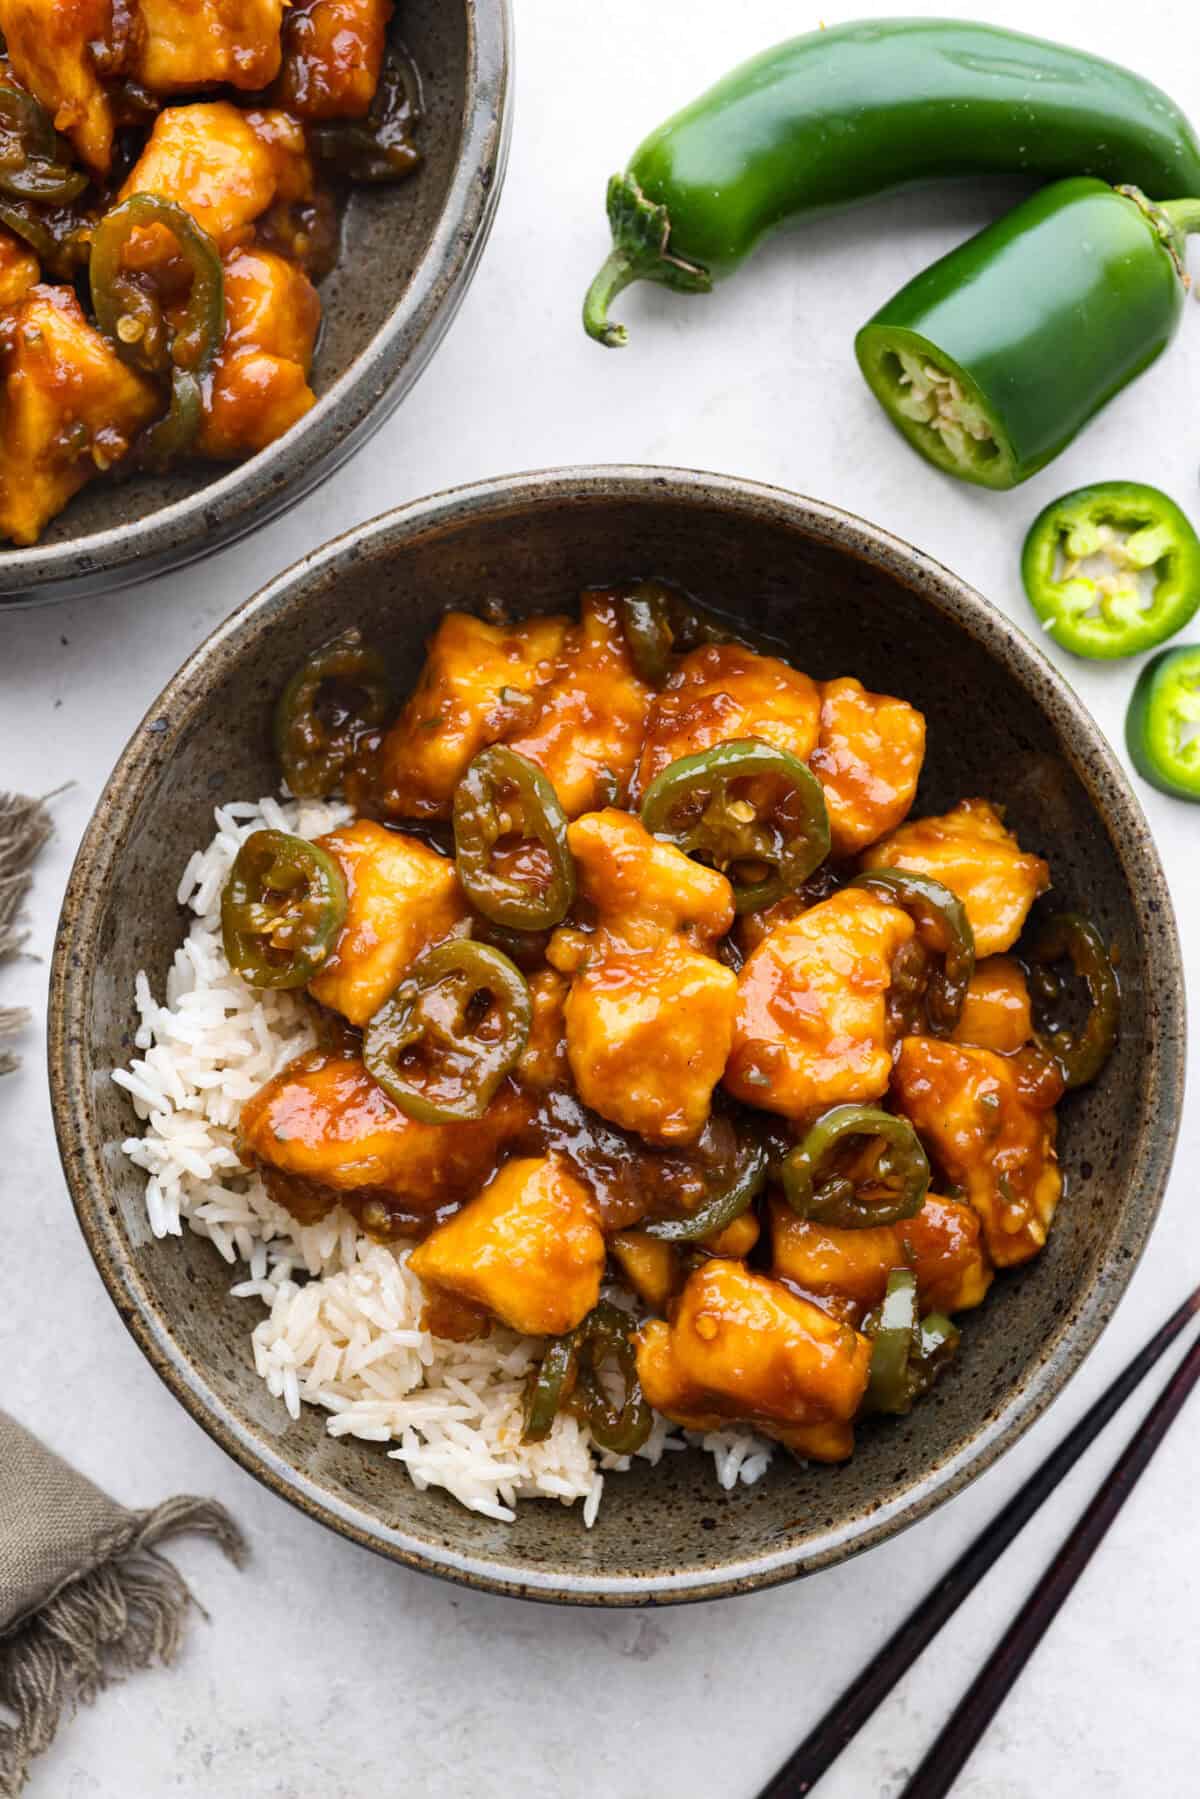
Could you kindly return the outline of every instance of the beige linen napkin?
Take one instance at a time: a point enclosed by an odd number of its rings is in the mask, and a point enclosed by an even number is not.
[[[187,1531],[210,1535],[236,1564],[244,1557],[244,1543],[232,1519],[216,1501],[180,1496],[147,1511],[131,1511],[116,1503],[4,1413],[0,1411],[0,1793],[8,1799],[22,1791],[31,1759],[49,1746],[65,1708],[89,1702],[111,1682],[154,1662],[170,1663],[179,1647],[192,1596],[183,1578],[156,1546]],[[4,1721],[6,1708],[16,1722]]]
[[[189,1497],[174,1498],[149,1511],[131,1511],[117,1504],[4,1413],[0,1411],[0,1795],[12,1799],[25,1785],[30,1761],[50,1744],[65,1708],[91,1701],[108,1683],[155,1661],[170,1663],[179,1647],[191,1596],[184,1579],[156,1546],[187,1531],[208,1534],[234,1561],[241,1561],[244,1543],[228,1514],[215,1502]],[[35,857],[53,829],[45,801],[0,792],[0,964],[19,953],[26,934],[19,921]],[[22,1028],[29,1018],[24,1009],[0,1007],[0,1040]],[[0,1076],[17,1066],[19,1057],[0,1048]]]

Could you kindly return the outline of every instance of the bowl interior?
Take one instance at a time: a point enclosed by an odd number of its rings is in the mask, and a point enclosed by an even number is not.
[[[60,1132],[82,1219],[104,1274],[153,1359],[189,1405],[235,1454],[326,1520],[399,1557],[495,1585],[584,1599],[699,1595],[809,1570],[879,1537],[955,1489],[1034,1416],[1076,1365],[1118,1297],[1156,1210],[1179,1101],[1177,965],[1171,914],[1153,848],[1098,732],[1020,635],[936,566],[842,515],[779,494],[646,477],[639,482],[518,484],[393,515],[311,559],[237,615],[185,669],[132,745],[105,798],[73,881],[59,960],[56,1034],[69,1034],[76,1004],[84,1043],[59,1051],[68,1084],[56,1093]],[[723,1493],[708,1458],[690,1452],[609,1480],[596,1528],[585,1532],[576,1509],[529,1503],[510,1527],[466,1513],[440,1492],[418,1493],[380,1447],[329,1439],[312,1409],[293,1425],[254,1374],[248,1342],[255,1306],[226,1297],[231,1274],[206,1241],[153,1242],[145,1225],[141,1178],[118,1151],[136,1121],[108,1073],[131,1054],[133,976],[145,967],[157,992],[185,925],[173,897],[184,860],[210,836],[213,801],[272,791],[269,714],[282,677],[311,646],[354,622],[385,650],[401,692],[415,679],[426,634],[444,607],[498,598],[517,611],[569,606],[583,584],[654,572],[778,638],[798,665],[820,679],[852,672],[868,686],[903,694],[927,714],[929,747],[917,811],[979,793],[1003,802],[1023,845],[1051,859],[1057,901],[1087,909],[1119,952],[1125,1000],[1120,1046],[1099,1084],[1062,1107],[1061,1150],[1069,1190],[1046,1253],[1026,1270],[998,1278],[985,1306],[965,1318],[963,1352],[942,1385],[908,1418],[863,1426],[854,1460],[839,1468],[797,1465],[781,1452],[757,1486]]]

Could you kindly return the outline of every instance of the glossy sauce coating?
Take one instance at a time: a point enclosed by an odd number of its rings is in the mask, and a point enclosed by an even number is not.
[[[821,683],[818,741],[809,764],[822,784],[829,813],[834,858],[853,856],[902,822],[913,802],[925,751],[925,722],[922,714],[903,700],[867,692],[853,676]]]
[[[551,680],[539,691],[537,709],[528,726],[508,739],[511,747],[535,763],[547,775],[568,817],[573,818],[608,804],[623,804],[629,792],[641,744],[650,689],[635,674],[614,597],[604,589],[582,595],[580,623],[568,630]]]
[[[282,64],[276,92],[279,104],[303,120],[360,118],[368,112],[380,77],[388,24],[394,10],[390,0],[300,0],[286,11],[282,41]]]
[[[836,1104],[876,1100],[886,1093],[892,1065],[885,1002],[895,958],[914,933],[908,915],[860,890],[846,889],[773,930],[747,960],[740,974],[732,1051],[725,1075],[726,1088],[739,1099],[799,1119]]]
[[[533,695],[551,680],[568,629],[565,618],[534,618],[522,624],[495,625],[462,612],[447,612],[430,641],[422,675],[394,726],[384,735],[369,773],[379,792],[378,804],[387,817],[448,820],[454,791],[474,756],[487,745],[504,740],[533,717]]]
[[[460,891],[453,864],[416,839],[386,829],[372,820],[360,819],[317,840],[336,859],[345,878],[348,904],[344,926],[325,965],[309,986],[314,998],[344,1016],[352,1025],[363,1026],[379,1010],[425,949],[467,929],[468,908]]]
[[[796,1289],[816,1299],[843,1299],[855,1323],[883,1300],[891,1269],[908,1266],[916,1272],[921,1310],[953,1312],[980,1304],[992,1281],[992,1270],[981,1240],[980,1219],[969,1205],[930,1193],[918,1215],[899,1224],[854,1230],[839,1229],[797,1217],[778,1195],[771,1202],[772,1271]]]
[[[638,1370],[650,1405],[691,1429],[718,1429],[731,1418],[746,1422],[817,1460],[841,1460],[853,1448],[850,1424],[865,1390],[871,1352],[867,1339],[808,1300],[739,1262],[711,1259],[691,1274],[669,1323],[653,1321],[643,1327],[638,1340]]]
[[[122,362],[103,338],[91,328],[72,290],[39,284],[0,314],[0,377],[4,398],[0,414],[0,533],[23,545],[35,542],[44,526],[87,481],[121,461],[138,431],[155,416],[159,402],[153,384]]]
[[[960,1186],[981,1220],[988,1253],[997,1267],[1011,1266],[1035,1255],[1043,1246],[1063,1187],[1055,1151],[1055,1119],[1051,1108],[1063,1089],[1053,1069],[1038,1062],[1021,1066],[990,1051],[910,1037],[901,1044],[892,1086],[897,1106],[914,1123],[950,1179]]]
[[[862,858],[863,868],[894,867],[929,875],[941,882],[962,901],[973,929],[977,956],[986,957],[1012,949],[1034,902],[1050,885],[1049,866],[1043,859],[1023,852],[996,807],[986,800],[964,800],[945,815],[909,822],[870,848]]]
[[[556,1157],[518,1158],[506,1163],[476,1198],[430,1233],[414,1251],[409,1266],[430,1288],[448,1291],[494,1315],[514,1330],[532,1335],[561,1335],[578,1325],[597,1302],[605,1261],[605,1245],[594,1203],[583,1184]]]
[[[817,745],[821,702],[816,684],[808,677],[776,657],[762,655],[736,644],[707,644],[683,657],[651,707],[638,772],[638,791],[643,794],[653,779],[673,761],[734,739],[757,738],[806,761]]]
[[[316,403],[308,380],[320,321],[320,300],[302,268],[267,250],[247,249],[232,252],[224,259],[225,299],[225,331],[212,379],[197,447],[202,454],[220,461],[257,452],[283,434]]]
[[[653,1315],[637,1336],[640,1378],[650,1404],[688,1428],[754,1427],[809,1458],[835,1461],[849,1455],[871,1355],[868,1327],[895,1267],[915,1270],[922,1313],[978,1307],[999,1268],[1026,1260],[1043,1246],[1062,1187],[1053,1145],[1062,1073],[1037,1045],[1028,984],[1015,957],[991,953],[978,962],[951,1042],[931,1035],[921,999],[931,963],[904,908],[847,883],[854,869],[836,853],[795,894],[738,920],[726,876],[650,833],[629,805],[608,803],[607,770],[621,795],[669,757],[759,725],[803,751],[825,782],[843,856],[853,850],[868,867],[906,859],[958,891],[985,941],[1011,945],[1048,872],[981,797],[938,817],[904,823],[924,754],[924,720],[904,701],[868,692],[851,676],[821,684],[746,646],[714,643],[675,659],[657,693],[636,675],[622,631],[621,590],[589,589],[579,623],[561,615],[518,621],[448,612],[432,637],[423,674],[392,725],[365,736],[348,791],[363,815],[322,840],[341,865],[349,891],[347,921],[310,994],[346,1021],[328,1046],[286,1067],[242,1113],[243,1152],[293,1210],[344,1202],[376,1237],[420,1237],[411,1265],[427,1284],[429,1328],[449,1337],[482,1333],[492,1320],[533,1335],[563,1335],[586,1318],[607,1272]],[[424,950],[464,932],[512,957],[529,985],[529,1040],[481,1119],[449,1126],[416,1123],[369,1077],[357,1035]],[[502,742],[538,764],[567,812],[575,898],[558,928],[523,932],[490,925],[465,899],[445,826],[456,787],[476,753]],[[914,1217],[863,1229],[832,1228],[793,1213],[777,1185],[781,1159],[821,1112],[844,1103],[884,1106],[911,1119],[933,1166],[933,1186]],[[879,1140],[858,1137],[839,1149],[834,1174],[868,1195],[878,1183]],[[507,872],[545,851],[502,833],[492,854]],[[716,1212],[748,1166],[758,1170],[738,1215]],[[720,1218],[703,1236],[691,1221],[703,1210]]]
[[[952,1035],[954,1041],[1004,1054],[1016,1054],[1032,1040],[1034,1033],[1030,996],[1025,976],[1018,962],[1008,956],[993,956],[977,965],[968,987],[961,1016]]]

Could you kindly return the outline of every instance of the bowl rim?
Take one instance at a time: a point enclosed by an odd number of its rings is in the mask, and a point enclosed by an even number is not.
[[[513,31],[510,0],[465,0],[466,60],[460,141],[445,198],[426,248],[397,304],[342,375],[291,430],[248,460],[234,465],[192,494],[157,508],[132,524],[112,525],[64,543],[0,547],[0,612],[129,586],[202,558],[260,528],[298,502],[375,433],[419,378],[450,326],[472,280],[490,234],[504,179],[511,135]]]
[[[52,1108],[61,1158],[80,1227],[110,1296],[138,1345],[178,1400],[234,1460],[277,1494],[345,1537],[408,1567],[498,1594],[577,1604],[624,1606],[715,1598],[777,1585],[862,1552],[926,1516],[986,1469],[1038,1419],[1092,1349],[1132,1276],[1159,1210],[1179,1129],[1184,1084],[1185,986],[1173,906],[1158,853],[1128,779],[1097,723],[1038,646],[969,584],[893,534],[829,503],[756,482],[694,470],[632,465],[602,465],[527,472],[464,485],[422,498],[361,523],[304,556],[248,598],[195,649],[149,709],[113,768],[82,840],[64,898],[50,975],[48,1058]],[[1143,1133],[1117,1232],[1106,1252],[1099,1279],[1059,1323],[1026,1384],[954,1454],[890,1503],[817,1533],[806,1545],[647,1577],[530,1570],[500,1555],[460,1552],[380,1522],[289,1464],[273,1443],[239,1418],[189,1361],[148,1291],[122,1241],[99,1134],[92,1124],[87,1058],[89,1005],[94,960],[75,946],[96,944],[108,884],[141,805],[206,698],[206,669],[221,650],[248,649],[268,633],[298,587],[382,541],[390,547],[482,519],[590,500],[653,503],[666,499],[796,526],[810,537],[906,579],[922,600],[1010,664],[1043,710],[1043,687],[1067,721],[1065,753],[1103,817],[1137,906],[1140,928],[1154,958],[1161,1026],[1147,1056],[1157,1129]]]

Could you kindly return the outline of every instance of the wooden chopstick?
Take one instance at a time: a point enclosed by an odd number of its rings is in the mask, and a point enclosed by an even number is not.
[[[1196,1288],[1096,1401],[1049,1456],[969,1546],[820,1719],[800,1745],[759,1792],[758,1799],[803,1799],[881,1704],[991,1566],[1034,1515],[1189,1322],[1200,1312],[1200,1289]]]
[[[980,1671],[904,1790],[901,1799],[944,1799],[1005,1698],[1105,1536],[1200,1377],[1200,1342],[1198,1338],[1129,1442],[1122,1455],[1058,1551],[1046,1571]]]

